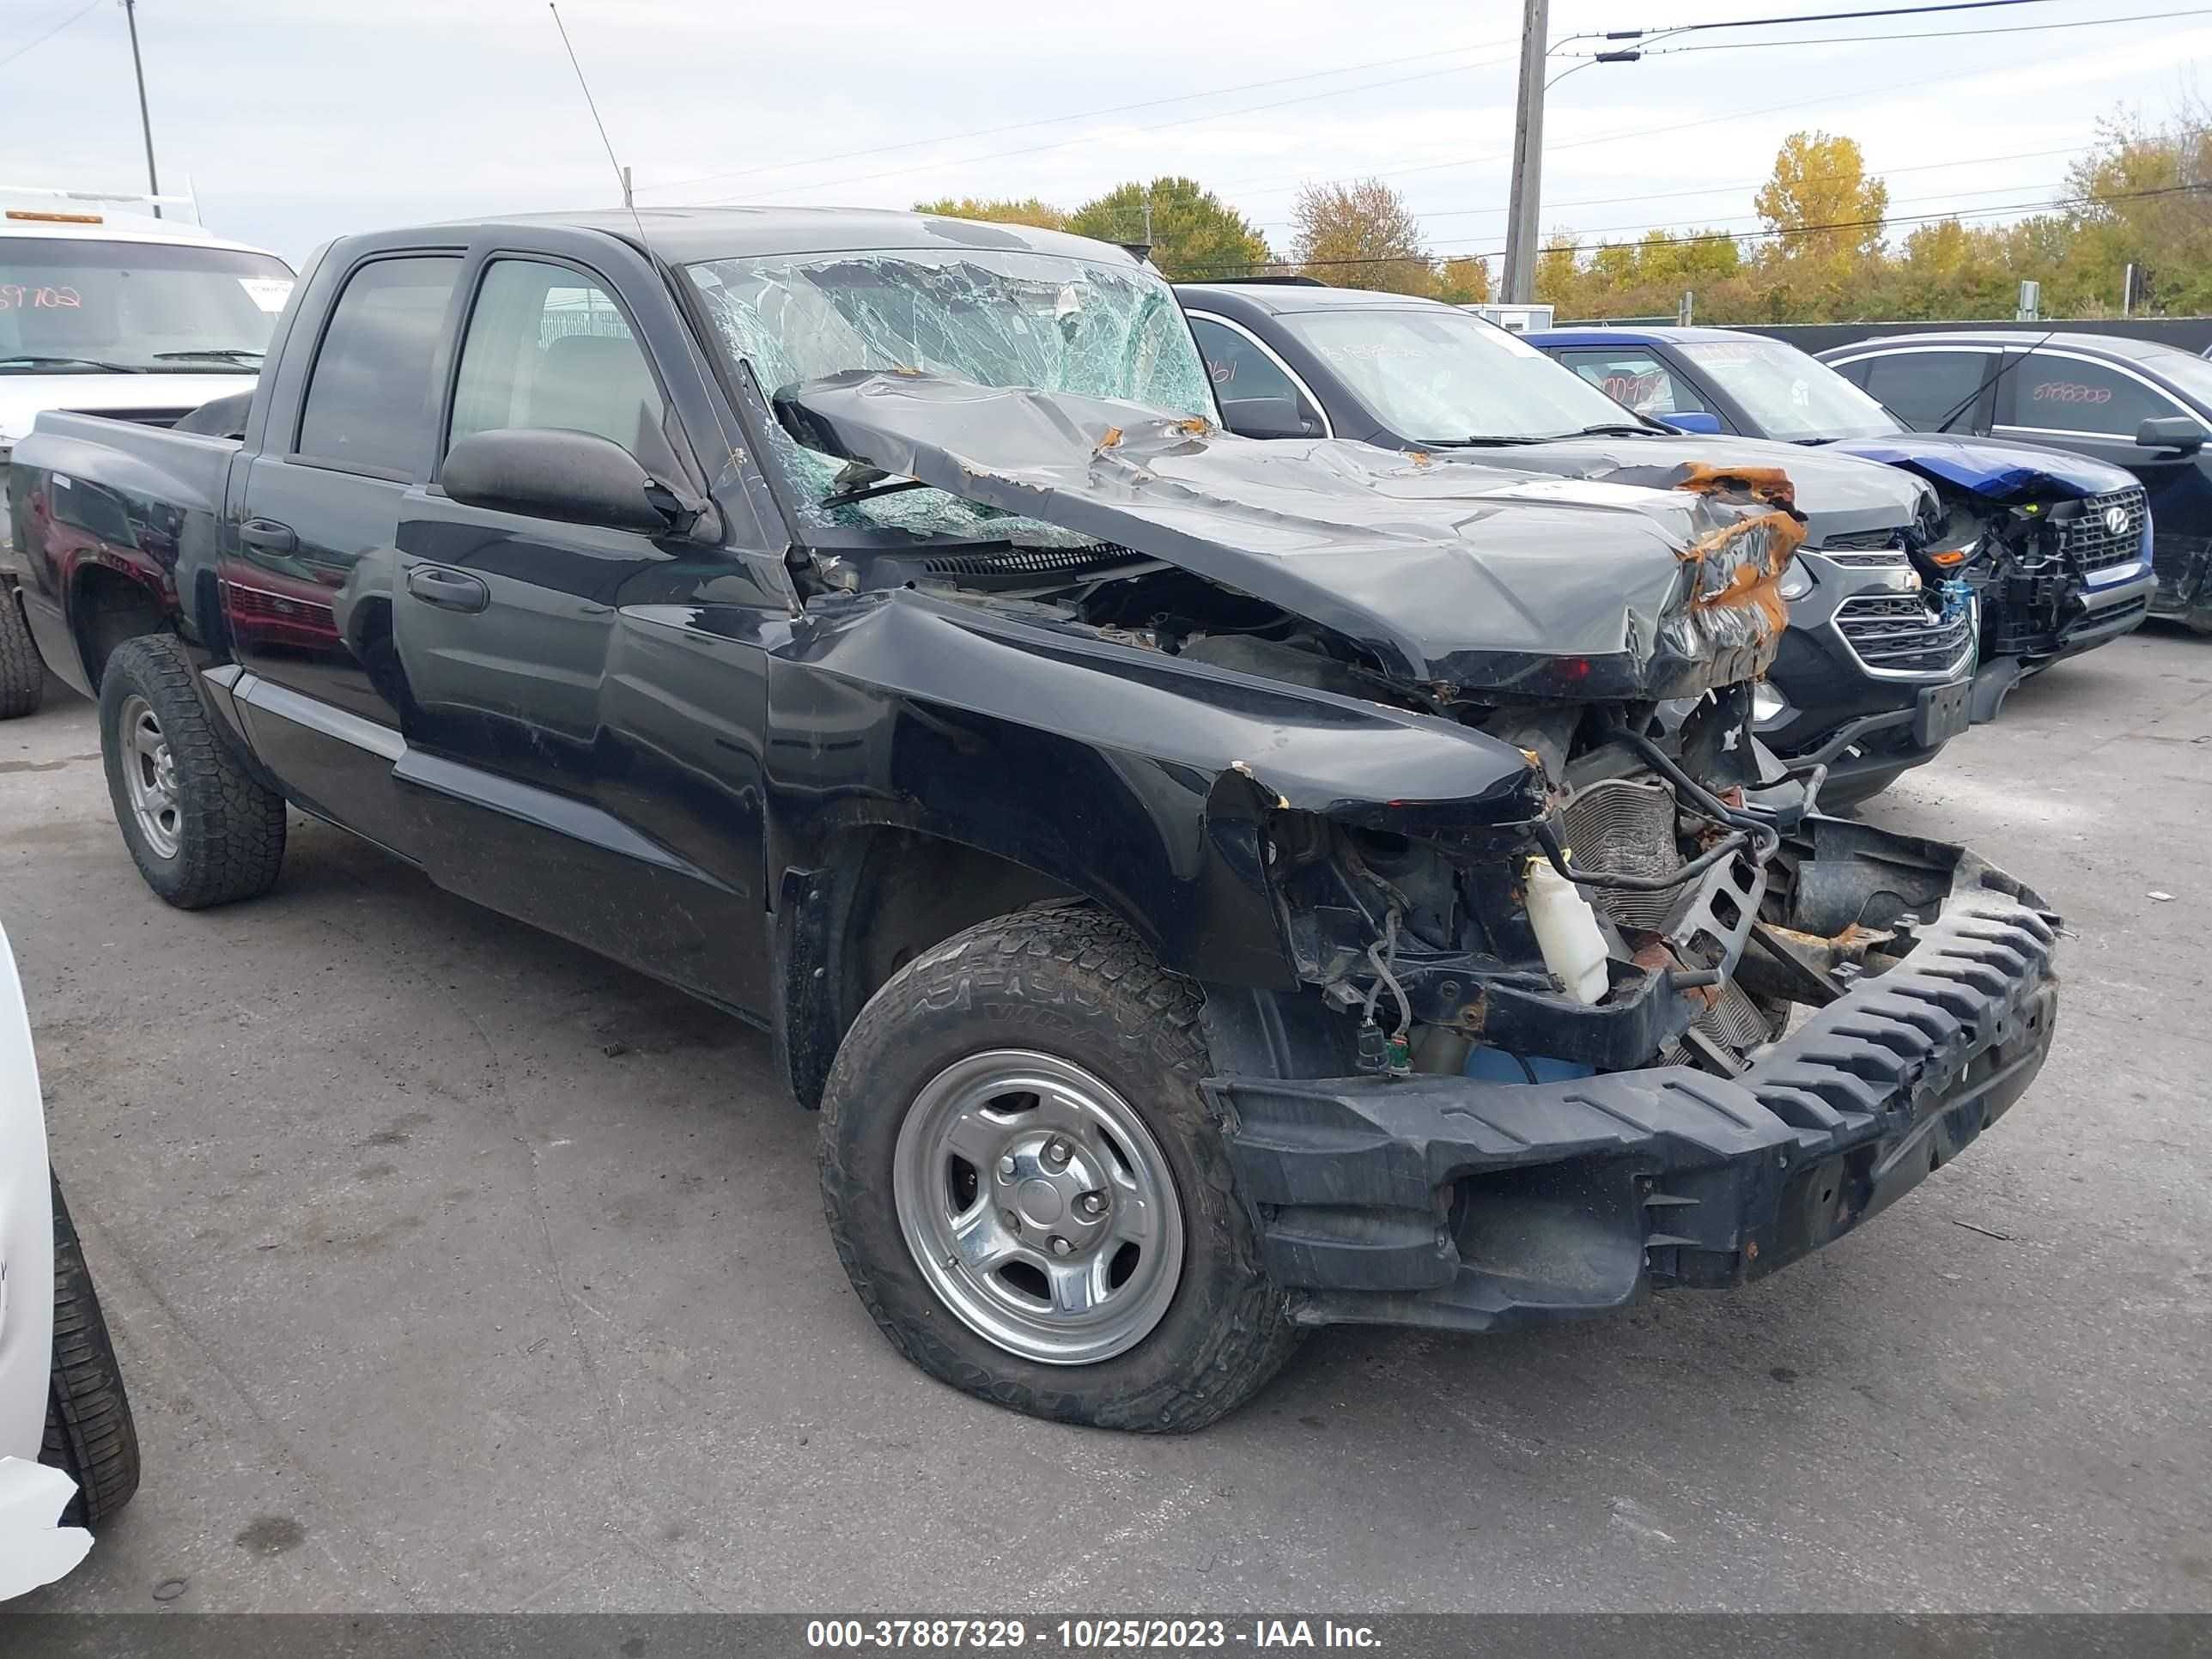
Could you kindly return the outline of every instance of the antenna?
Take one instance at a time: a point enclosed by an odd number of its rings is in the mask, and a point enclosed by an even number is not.
[[[610,161],[616,173],[623,205],[629,210],[636,227],[641,246],[646,244],[646,232],[633,201],[629,173],[617,160],[586,78],[554,0],[547,0],[550,12]]]

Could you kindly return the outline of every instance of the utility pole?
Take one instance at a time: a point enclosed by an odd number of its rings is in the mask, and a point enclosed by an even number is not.
[[[158,197],[160,191],[151,137],[145,84],[135,18],[135,0],[123,0],[130,37],[146,155],[150,194]],[[160,202],[152,204],[155,217],[163,216]]]
[[[635,211],[633,200],[632,172],[631,167],[626,165],[620,168],[623,203],[625,209]]]
[[[1540,202],[1544,77],[1548,46],[1548,0],[1524,0],[1524,25],[1517,106],[1513,173],[1502,286],[1504,303],[1524,304],[1533,301]]]

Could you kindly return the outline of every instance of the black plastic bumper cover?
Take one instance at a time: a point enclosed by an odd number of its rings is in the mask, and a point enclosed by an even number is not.
[[[1224,1077],[1206,1085],[1217,1107],[1233,1111],[1231,1150],[1241,1191],[1260,1223],[1270,1273],[1298,1294],[1302,1320],[1399,1323],[1475,1331],[1511,1328],[1605,1312],[1659,1288],[1731,1286],[1765,1274],[1836,1239],[1888,1205],[1965,1147],[2021,1095],[2046,1056],[2056,1020],[2055,919],[1994,890],[1957,890],[1902,961],[1813,1014],[1735,1079],[1669,1066],[1547,1085],[1496,1085],[1454,1077],[1304,1080]]]

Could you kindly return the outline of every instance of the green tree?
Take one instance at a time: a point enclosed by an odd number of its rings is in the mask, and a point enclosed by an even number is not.
[[[1294,204],[1295,257],[1310,274],[1330,284],[1425,295],[1437,293],[1439,282],[1416,218],[1400,195],[1376,178],[1351,184],[1313,185],[1303,188]]]
[[[1146,240],[1148,203],[1152,261],[1171,279],[1230,278],[1272,264],[1273,256],[1259,229],[1192,179],[1164,175],[1148,183],[1126,183],[1082,205],[1068,218],[1066,228],[1079,234],[1125,245]]]
[[[1066,229],[1069,215],[1035,197],[1019,199],[993,199],[950,197],[915,204],[914,212],[980,222],[1018,224],[1045,229]]]

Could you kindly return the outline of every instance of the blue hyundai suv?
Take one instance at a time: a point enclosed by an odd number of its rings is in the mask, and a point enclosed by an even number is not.
[[[1905,468],[1934,486],[1942,519],[1924,527],[1913,554],[1927,578],[1961,575],[1976,593],[1981,618],[1974,718],[1988,720],[2020,678],[2130,632],[2148,615],[2159,583],[2152,562],[2150,514],[2138,479],[2110,463],[2047,447],[1947,431],[1917,430],[1839,372],[1786,343],[1741,331],[1693,327],[1565,328],[1528,335],[1528,341],[1633,410],[1685,430],[1719,431],[1817,447]]]

